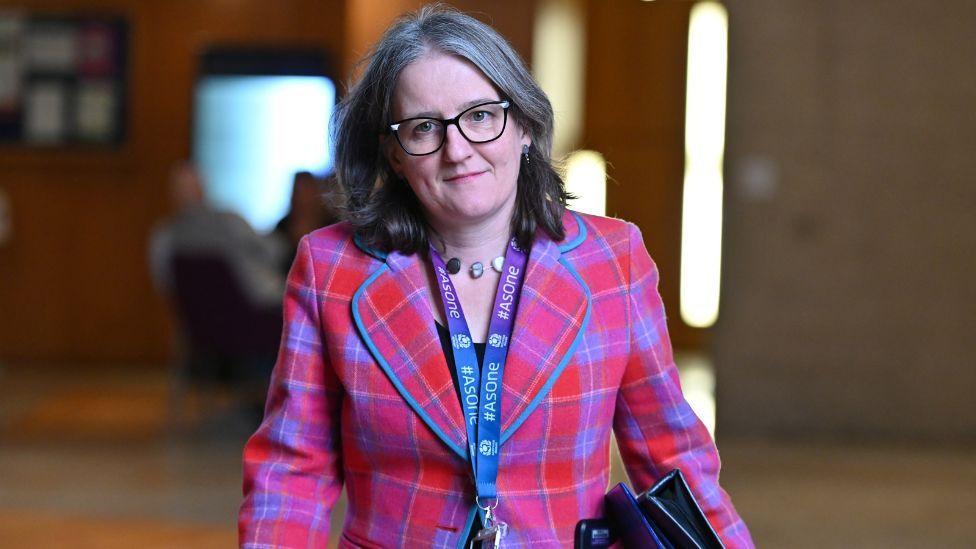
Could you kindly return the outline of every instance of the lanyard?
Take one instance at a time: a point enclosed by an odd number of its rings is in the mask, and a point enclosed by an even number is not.
[[[508,247],[492,310],[483,371],[478,363],[470,332],[454,286],[449,276],[443,260],[437,250],[431,247],[431,256],[447,320],[466,422],[469,455],[475,480],[477,500],[495,499],[497,495],[498,452],[500,441],[502,378],[518,300],[524,278],[527,256],[518,246],[513,237]]]

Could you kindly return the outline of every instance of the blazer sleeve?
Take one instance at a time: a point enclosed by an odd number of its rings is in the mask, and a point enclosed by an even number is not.
[[[668,335],[664,308],[658,292],[658,272],[645,247],[639,229],[631,224],[629,238],[629,295],[628,312],[630,331],[630,354],[617,396],[614,425],[622,460],[636,490],[643,491],[672,469],[679,468],[686,478],[700,506],[727,548],[754,547],[747,528],[718,482],[720,464],[718,452],[708,432],[683,397]]]
[[[240,546],[246,548],[327,546],[331,510],[341,491],[342,473],[339,417],[343,393],[341,385],[327,358],[323,344],[319,294],[308,238],[299,243],[297,256],[289,274],[284,299],[284,326],[278,356],[271,379],[264,420],[244,448],[243,481],[244,498],[239,515]]]

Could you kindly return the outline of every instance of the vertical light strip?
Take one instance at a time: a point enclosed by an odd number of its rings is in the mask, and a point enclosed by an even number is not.
[[[705,328],[714,324],[718,315],[722,233],[723,167],[726,96],[728,19],[726,9],[717,1],[698,2],[691,10],[688,49],[685,136],[685,165],[682,222],[680,299],[680,314],[689,326]]]
[[[553,141],[553,157],[566,159],[565,183],[568,191],[578,197],[569,205],[576,211],[598,215],[606,215],[606,166],[602,155],[595,151],[573,150],[579,143],[583,125],[586,32],[585,25],[586,8],[583,0],[540,0],[536,5],[532,66],[535,77],[551,101],[555,115],[555,133]]]
[[[578,146],[583,124],[586,32],[584,19],[585,7],[582,0],[541,0],[537,4],[535,21],[532,64],[534,76],[551,101],[555,114],[555,133],[553,143],[553,158],[561,158]]]

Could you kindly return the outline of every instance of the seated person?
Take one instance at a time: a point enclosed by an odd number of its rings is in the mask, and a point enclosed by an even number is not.
[[[284,253],[272,239],[259,234],[238,214],[216,209],[206,201],[201,178],[196,168],[187,162],[174,167],[170,183],[171,198],[177,211],[173,216],[162,223],[153,231],[149,250],[151,273],[158,289],[167,296],[173,294],[172,260],[174,256],[186,252],[217,255],[225,258],[235,275],[240,286],[253,305],[262,308],[280,308],[284,289],[284,278],[277,268]]]

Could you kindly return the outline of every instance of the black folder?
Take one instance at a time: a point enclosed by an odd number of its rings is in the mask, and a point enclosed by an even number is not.
[[[608,492],[605,499],[606,512],[615,536],[627,548],[692,549],[725,549],[720,540],[710,525],[679,470],[675,469],[659,480],[651,489],[635,498],[627,486],[621,483]]]

